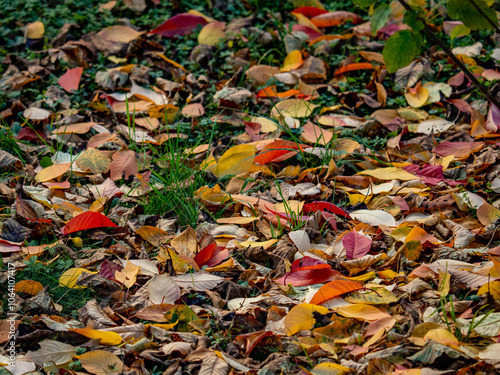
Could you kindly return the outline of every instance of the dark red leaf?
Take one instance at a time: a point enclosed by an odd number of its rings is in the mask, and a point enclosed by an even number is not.
[[[328,13],[328,11],[320,9],[315,7],[309,6],[305,6],[293,10],[291,13],[299,13],[303,15],[308,18],[310,18],[323,14]]]
[[[208,22],[202,17],[193,15],[188,13],[183,13],[185,14],[180,14],[173,17],[164,22],[163,24],[151,31],[151,33],[160,35],[164,36],[168,38],[173,38],[186,35],[190,33],[199,25],[204,25]]]
[[[70,220],[66,225],[61,228],[61,232],[65,235],[75,232],[88,229],[108,227],[118,227],[111,220],[104,215],[100,213],[91,211],[86,212],[82,213]]]
[[[116,263],[110,261],[106,259],[102,264],[99,270],[99,275],[107,279],[111,280],[116,281],[115,276],[116,271],[121,271],[123,268],[123,266]]]
[[[15,139],[27,141],[31,141],[38,142],[48,139],[44,132],[27,127],[23,127],[15,137]]]
[[[339,207],[331,203],[322,201],[315,201],[313,202],[304,204],[302,211],[305,213],[313,213],[317,211],[328,211],[335,214],[346,218],[350,220],[352,219],[346,211]]]

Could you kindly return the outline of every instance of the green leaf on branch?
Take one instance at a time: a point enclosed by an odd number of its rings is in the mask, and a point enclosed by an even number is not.
[[[453,28],[450,34],[450,37],[452,40],[458,37],[465,36],[469,34],[470,34],[471,30],[470,28],[464,25],[458,25],[454,28]]]
[[[389,19],[391,15],[391,9],[389,5],[390,4],[382,4],[375,8],[371,21],[371,23],[372,35],[376,35],[377,31],[381,28],[385,26]]]
[[[448,12],[451,18],[460,20],[468,27],[473,30],[488,30],[493,29],[493,24],[497,26],[500,25],[495,11],[488,6],[489,2],[482,0],[448,0]]]
[[[353,3],[358,6],[363,7],[368,7],[375,3],[377,1],[375,0],[352,0]]]
[[[422,21],[419,17],[417,12],[413,10],[409,11],[407,11],[404,16],[404,23],[405,23],[409,26],[415,31],[421,31],[424,27],[424,25]]]
[[[383,51],[383,55],[386,66],[389,73],[393,73],[402,68],[410,64],[420,53],[422,39],[420,34],[411,30],[400,30],[391,36],[387,41]]]

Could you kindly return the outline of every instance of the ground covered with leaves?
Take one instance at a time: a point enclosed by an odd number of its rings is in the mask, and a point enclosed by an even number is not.
[[[387,38],[404,27],[405,9],[397,1],[375,14],[348,1],[183,1],[143,0],[42,2],[14,0],[3,4],[0,32],[0,243],[2,288],[0,374],[234,374],[497,374],[500,367],[500,184],[498,173],[500,110],[483,98],[447,54],[425,40],[421,57],[390,75],[392,62],[381,52]],[[449,17],[440,5],[417,0],[408,2],[425,10],[428,25],[494,96],[499,92],[500,64],[499,34],[495,31],[467,33],[465,26]]]

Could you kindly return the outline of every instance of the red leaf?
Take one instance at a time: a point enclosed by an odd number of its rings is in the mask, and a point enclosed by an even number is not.
[[[336,221],[334,215],[326,211],[320,211],[323,217],[331,226],[334,231],[336,231],[338,230]]]
[[[309,36],[308,41],[312,41],[324,35],[311,28],[307,26],[303,25],[295,24],[292,28],[293,31],[299,31],[303,32]]]
[[[322,268],[320,269],[309,269],[301,270],[294,272],[289,272],[280,278],[273,281],[277,282],[282,285],[292,284],[294,286],[305,286],[314,284],[323,283],[331,280],[337,275],[341,274],[337,271],[333,270],[330,268]]]
[[[15,137],[15,139],[29,141],[33,141],[38,142],[42,140],[46,140],[48,138],[47,137],[44,132],[27,127],[23,127]]]
[[[67,224],[61,228],[61,232],[65,235],[75,232],[88,229],[107,227],[118,227],[111,220],[104,215],[100,213],[91,211],[86,212],[82,213],[70,220],[69,220]]]
[[[425,164],[422,168],[415,164],[410,164],[402,168],[410,173],[422,178],[422,182],[429,185],[436,185],[441,181],[445,181],[451,185],[456,185],[461,182],[444,179],[443,168],[441,165],[435,165]]]
[[[58,82],[61,87],[66,91],[68,92],[72,92],[74,90],[78,90],[83,70],[82,66],[77,68],[71,69],[70,69],[63,75],[60,78]]]
[[[329,268],[331,267],[327,264],[317,259],[308,256],[304,256],[303,258],[295,260],[291,265],[290,270],[291,272],[295,272],[300,270],[313,269]]]
[[[260,341],[267,337],[273,336],[275,334],[271,331],[259,331],[257,332],[253,332],[237,336],[235,340],[240,343],[246,345],[246,355],[248,356]]]
[[[312,18],[319,15],[324,14],[329,12],[315,7],[309,6],[305,6],[293,10],[291,13],[299,13],[303,15],[308,18]]]
[[[371,249],[372,240],[360,234],[353,230],[343,237],[342,238],[342,243],[346,251],[347,259],[356,259],[360,258],[369,253]]]
[[[349,280],[333,280],[324,285],[317,291],[309,303],[314,304],[320,304],[328,300],[339,296],[346,293],[361,289],[363,285],[357,282]]]
[[[319,15],[312,18],[311,20],[316,27],[330,27],[339,25],[350,20],[354,23],[360,23],[364,20],[360,16],[354,13],[346,11],[336,11],[334,12],[330,12]]]
[[[255,157],[254,162],[262,165],[266,164],[270,162],[279,162],[287,159],[297,154],[295,150],[299,149],[299,145],[295,142],[283,140],[279,140],[266,145],[264,149]]]
[[[151,31],[152,34],[156,34],[164,36],[168,38],[173,38],[186,35],[190,33],[199,25],[204,25],[208,22],[202,17],[184,13],[185,14],[180,14],[173,17],[164,22],[163,24]]]
[[[374,69],[373,65],[370,63],[354,63],[343,66],[335,71],[334,76],[336,76],[347,73],[348,72],[359,70],[365,70],[369,69],[370,70]]]
[[[317,211],[328,211],[337,215],[344,217],[349,220],[352,219],[346,211],[339,207],[331,203],[322,201],[315,201],[313,202],[304,204],[302,211],[305,213],[313,213]]]
[[[212,243],[201,250],[194,258],[195,262],[197,263],[200,268],[204,266],[212,267],[220,263],[229,256],[229,252],[224,247],[218,246],[214,243]]]

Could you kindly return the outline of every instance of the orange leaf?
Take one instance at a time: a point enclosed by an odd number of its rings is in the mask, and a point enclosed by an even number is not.
[[[288,90],[284,92],[278,93],[276,90],[276,86],[270,86],[260,90],[256,95],[257,97],[262,98],[285,98],[297,95],[301,93],[299,90],[293,89]]]
[[[82,66],[77,68],[71,69],[70,69],[62,76],[60,78],[58,82],[61,87],[68,92],[70,92],[74,90],[78,90],[79,85],[81,78],[83,70]]]
[[[312,304],[320,304],[328,300],[339,296],[346,293],[360,289],[363,287],[360,283],[354,281],[348,280],[333,280],[326,284],[321,287],[315,294],[310,302]]]
[[[353,21],[353,23],[360,23],[364,20],[360,16],[354,13],[346,11],[336,11],[334,12],[330,12],[315,16],[311,20],[313,24],[317,27],[330,27],[339,25],[348,21],[349,20]]]
[[[21,280],[15,284],[15,289],[14,287],[15,292],[19,293],[20,292],[29,294],[33,296],[37,295],[40,291],[44,289],[43,285],[40,283],[36,281],[32,280]]]
[[[418,241],[423,244],[424,243],[428,241],[431,242],[435,242],[438,240],[434,236],[428,233],[423,229],[417,226],[415,227],[414,227],[406,237],[405,242],[416,241]]]
[[[348,72],[359,70],[370,70],[374,69],[373,65],[370,63],[352,63],[339,68],[335,71],[334,76],[336,76],[347,73]]]

